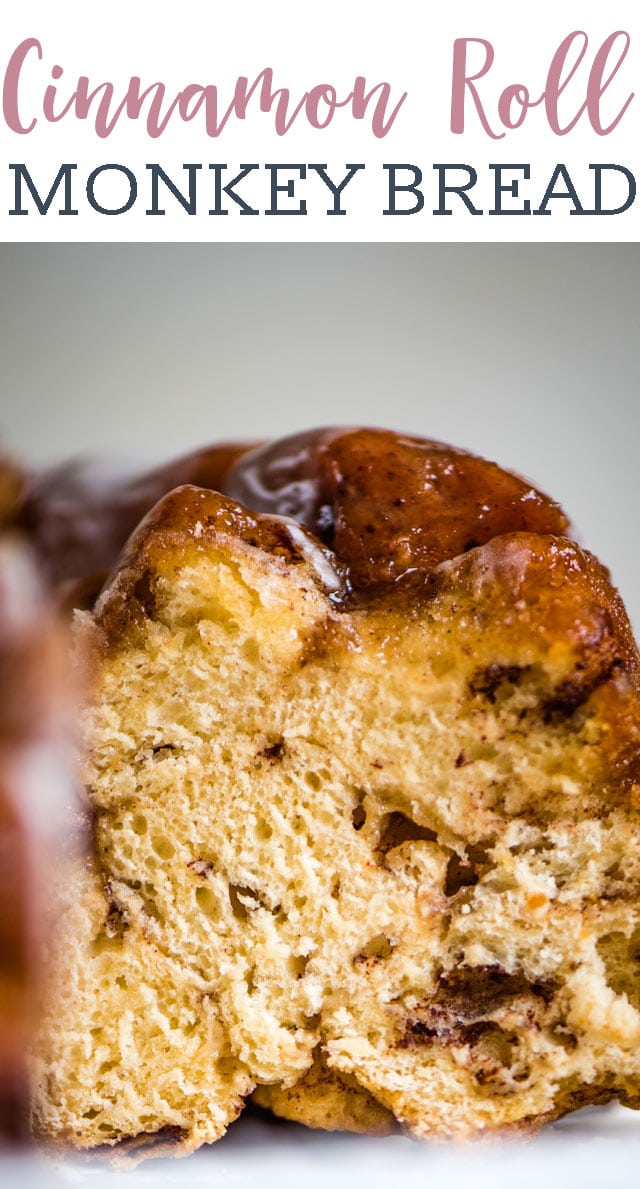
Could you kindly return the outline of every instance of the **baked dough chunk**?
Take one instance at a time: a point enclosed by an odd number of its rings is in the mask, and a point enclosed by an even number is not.
[[[97,873],[63,924],[63,955],[39,1049],[38,1129],[84,1147],[156,1133],[184,1151],[220,1135],[255,1085],[259,1102],[310,1125],[384,1131],[397,1124],[416,1137],[464,1137],[493,1130],[530,1129],[579,1105],[616,1098],[636,1106],[640,1097],[640,707],[637,654],[623,607],[602,566],[564,535],[567,523],[557,506],[498,468],[485,471],[486,498],[448,499],[466,466],[480,483],[484,464],[405,438],[398,448],[416,464],[403,489],[400,463],[379,501],[376,521],[363,514],[362,492],[350,512],[350,492],[371,473],[376,434],[344,444],[329,443],[334,490],[299,520],[314,520],[325,544],[291,521],[251,511],[221,494],[186,486],[163,498],[138,529],[93,614],[82,617],[80,637],[94,670],[94,697],[88,716]],[[435,533],[427,533],[425,465],[442,514]],[[390,548],[366,546],[374,523],[388,529]],[[423,502],[420,517],[407,508],[412,481]]]
[[[347,1131],[375,1136],[384,1136],[398,1132],[399,1126],[394,1115],[379,1102],[350,1074],[342,1074],[328,1066],[324,1054],[319,1051],[307,1073],[291,1087],[281,1085],[264,1085],[257,1087],[252,1096],[252,1102],[269,1110],[276,1115],[312,1128],[330,1131]]]
[[[142,1155],[185,1154],[202,1143],[217,1140],[240,1111],[251,1083],[237,1062],[229,1059],[229,1046],[218,1014],[214,990],[206,978],[166,953],[155,941],[150,925],[150,904],[116,883],[112,885],[90,866],[78,865],[68,885],[67,907],[58,926],[55,950],[50,965],[46,1013],[33,1065],[35,1088],[33,1111],[35,1133],[59,1146],[98,1147],[121,1139],[127,1163]]]

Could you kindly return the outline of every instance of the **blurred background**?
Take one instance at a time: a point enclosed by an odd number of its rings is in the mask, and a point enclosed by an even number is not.
[[[638,631],[640,627],[640,565],[636,516],[640,500],[640,400],[636,391],[640,360],[640,261],[636,244],[419,244],[5,245],[0,245],[0,339],[3,379],[0,401],[0,432],[5,447],[36,467],[79,455],[105,457],[123,466],[152,464],[217,439],[274,437],[319,424],[372,424],[421,433],[474,450],[525,474],[561,501],[573,519],[584,542],[610,566]]]

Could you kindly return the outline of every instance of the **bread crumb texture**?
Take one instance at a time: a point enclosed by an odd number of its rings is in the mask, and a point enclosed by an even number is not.
[[[159,1138],[181,1153],[219,1137],[256,1087],[256,1102],[312,1126],[386,1133],[398,1127],[417,1137],[467,1137],[495,1129],[530,1129],[578,1105],[615,1098],[634,1106],[640,1098],[640,962],[639,707],[636,656],[623,610],[601,567],[569,540],[531,534],[505,535],[446,564],[406,592],[338,610],[311,562],[291,551],[271,552],[199,517],[196,532],[169,531],[165,523],[147,525],[80,636],[94,658],[97,688],[86,722],[91,748],[90,796],[95,814],[95,865],[79,871],[59,926],[36,1064],[35,1121],[39,1134],[80,1147]]]

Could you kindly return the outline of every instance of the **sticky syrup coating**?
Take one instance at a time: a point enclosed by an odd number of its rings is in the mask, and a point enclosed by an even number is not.
[[[347,567],[352,585],[359,590],[392,583],[409,571],[429,572],[442,562],[505,533],[523,531],[564,535],[569,524],[560,506],[525,481],[490,462],[441,443],[377,429],[317,430],[262,447],[240,457],[224,478],[223,491],[253,510],[290,516],[319,537]]]
[[[39,557],[46,575],[54,586],[76,583],[87,604],[92,602],[129,536],[152,506],[165,494],[177,486],[188,483],[219,490],[229,467],[249,446],[223,443],[199,450],[132,479],[103,478],[94,464],[72,463],[23,479],[19,500],[14,500],[12,520],[16,528],[26,534]]]
[[[92,467],[66,466],[32,479],[23,493],[17,522],[31,538],[53,583],[59,586],[68,605],[90,607],[131,532],[154,503],[171,490],[186,483],[224,493],[253,512],[291,517],[334,551],[354,590],[363,591],[392,583],[409,572],[427,573],[440,563],[505,532],[526,531],[562,535],[568,531],[568,521],[558,505],[526,481],[481,458],[437,442],[378,429],[333,429],[314,430],[262,446],[225,444],[198,451],[130,481],[98,482]]]

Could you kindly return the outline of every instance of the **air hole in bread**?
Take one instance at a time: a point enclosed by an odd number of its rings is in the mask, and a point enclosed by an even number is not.
[[[500,1078],[515,1064],[518,1050],[518,1038],[512,1033],[507,1032],[495,1022],[487,1021],[470,1026],[468,1043],[470,1047],[473,1072],[477,1083],[483,1085]],[[515,1074],[516,1080],[525,1081],[529,1073],[526,1067]]]
[[[152,837],[152,845],[154,850],[159,857],[163,859],[171,859],[175,853],[175,847],[165,835],[156,835]]]
[[[487,851],[479,845],[469,845],[464,856],[460,856],[457,852],[452,853],[448,862],[445,879],[445,893],[448,897],[452,897],[465,888],[474,887],[488,871],[492,865],[488,858]]]
[[[396,944],[383,934],[378,934],[372,938],[359,954],[355,958],[355,962],[364,961],[371,959],[388,959],[392,954]]]
[[[254,911],[260,907],[266,907],[258,892],[248,886],[230,884],[228,889],[229,893],[229,898],[234,916],[239,920],[246,920],[249,913]]]
[[[243,651],[245,658],[251,662],[255,663],[259,662],[260,652],[258,642],[254,639],[248,639],[243,644]]]
[[[273,828],[265,819],[258,819],[256,822],[255,830],[257,838],[261,841],[269,841],[273,835]]]
[[[287,962],[287,967],[290,973],[297,979],[302,978],[306,972],[307,966],[310,959],[309,955],[292,955]]]
[[[475,886],[478,882],[479,876],[474,866],[466,859],[461,858],[458,854],[454,853],[448,861],[445,879],[445,893],[449,898],[455,895],[463,888]]]
[[[367,814],[363,804],[365,797],[364,792],[357,792],[357,801],[352,812],[352,822],[354,830],[359,831],[362,829],[366,822],[367,818]]]
[[[626,995],[633,1007],[640,1011],[640,926],[629,936],[617,931],[606,934],[598,940],[597,947],[604,964],[608,983],[616,995]]]
[[[218,922],[220,915],[220,911],[218,902],[211,890],[207,887],[198,887],[195,891],[195,897],[196,903],[201,912],[213,922]]]
[[[144,911],[147,916],[161,923],[163,922],[164,917],[154,901],[149,899],[145,901],[144,907]]]
[[[152,756],[154,760],[160,761],[171,756],[171,755],[176,749],[173,744],[160,744],[152,748]]]
[[[388,852],[405,842],[414,841],[428,841],[433,842],[437,841],[437,834],[431,829],[421,826],[403,813],[394,811],[382,819],[381,826],[381,835],[376,850],[380,856],[384,857]]]
[[[352,812],[352,823],[355,831],[360,831],[366,822],[366,811],[362,805],[357,805]]]

